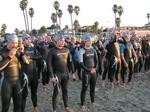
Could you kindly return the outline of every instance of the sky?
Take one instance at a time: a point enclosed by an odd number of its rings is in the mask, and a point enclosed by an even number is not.
[[[113,5],[115,4],[120,5],[123,7],[124,11],[121,17],[121,26],[142,26],[148,22],[148,20],[146,16],[147,13],[150,13],[149,0],[57,0],[60,4],[60,8],[63,12],[63,15],[61,20],[62,28],[66,25],[70,25],[68,26],[71,27],[71,23],[70,16],[67,10],[67,7],[70,3],[74,6],[79,6],[80,8],[79,17],[78,15],[78,20],[81,26],[88,25],[93,25],[95,21],[99,21],[99,27],[113,27],[114,25],[114,14],[112,10]],[[5,24],[7,25],[7,29],[6,32],[14,32],[14,29],[17,28],[21,30],[25,29],[23,14],[19,6],[19,4],[21,0],[0,0],[0,25]],[[30,7],[34,8],[35,13],[33,19],[33,27],[34,29],[38,29],[42,26],[47,26],[45,27],[51,26],[52,23],[51,18],[51,14],[55,11],[53,5],[53,4],[55,0],[28,0],[28,4],[27,11]],[[76,18],[76,16],[74,12],[73,15],[73,22]]]

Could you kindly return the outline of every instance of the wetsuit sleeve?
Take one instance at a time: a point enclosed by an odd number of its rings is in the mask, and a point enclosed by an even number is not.
[[[20,53],[20,52],[16,54],[16,56],[22,64],[23,63],[29,64],[29,60],[26,55],[27,54],[23,54],[25,53],[23,52]],[[25,62],[25,60],[26,60],[26,61]]]
[[[42,58],[41,54],[39,52],[35,47],[34,50],[35,54],[31,57],[31,59],[36,60],[38,60]]]
[[[72,58],[73,58],[70,52],[68,54],[68,64],[69,72],[70,70],[73,74],[75,71],[73,60]]]
[[[95,67],[97,71],[98,69],[98,55],[96,51],[95,50],[94,55]]]
[[[138,61],[137,56],[132,44],[131,43],[131,48],[133,56],[133,57],[135,60],[136,63]]]
[[[83,61],[85,50],[83,49],[82,48],[79,52],[79,62],[82,68],[86,71],[90,72],[91,70],[92,69],[88,69],[84,64]]]
[[[108,42],[110,41],[106,40],[103,45],[104,48],[106,48],[106,46],[110,43]]]
[[[0,71],[2,71],[6,66],[7,68],[7,66],[9,63],[11,59],[9,56],[6,57],[2,54],[0,62]]]
[[[125,46],[126,45],[121,44],[120,49],[120,53],[123,54],[124,54]]]
[[[127,64],[127,63],[124,56],[125,45],[123,44],[121,44],[120,49],[121,59],[123,63],[123,64]]]
[[[53,55],[51,50],[48,54],[47,61],[47,69],[48,75],[49,77],[53,77],[53,70],[52,63],[52,59]]]
[[[134,54],[135,51],[133,45],[131,43],[131,49]]]

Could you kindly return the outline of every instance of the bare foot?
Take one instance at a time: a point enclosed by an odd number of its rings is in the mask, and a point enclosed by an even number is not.
[[[68,107],[66,107],[65,110],[65,112],[74,112],[74,110]]]
[[[86,110],[85,106],[81,106],[81,112],[86,112]]]
[[[94,102],[90,104],[92,105],[92,107],[98,106],[100,105]]]
[[[36,107],[34,107],[32,112],[39,112],[38,108]]]
[[[105,81],[102,82],[102,87],[105,87]]]

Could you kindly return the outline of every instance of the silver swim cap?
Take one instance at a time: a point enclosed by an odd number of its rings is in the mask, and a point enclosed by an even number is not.
[[[10,34],[6,36],[6,38],[8,42],[13,41],[18,41],[18,39],[17,35],[13,34]]]

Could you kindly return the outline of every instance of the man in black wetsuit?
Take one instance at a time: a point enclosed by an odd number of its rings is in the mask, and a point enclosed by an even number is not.
[[[144,39],[142,43],[142,47],[144,59],[145,60],[144,63],[144,71],[146,71],[150,69],[150,60],[149,62],[150,58],[150,49],[149,40],[148,39]]]
[[[39,64],[40,64],[38,71],[41,72],[42,78],[43,89],[46,91],[48,90],[49,76],[48,78],[47,71],[47,66],[46,62],[48,53],[50,49],[55,45],[51,42],[50,43],[46,42],[42,41],[44,42],[40,42],[38,46],[36,46],[37,49],[42,57],[42,58]],[[40,79],[40,75],[39,78]],[[42,81],[38,81],[40,82]]]
[[[28,83],[27,87],[26,85],[25,87],[22,94],[22,112],[26,111],[25,110],[26,100],[28,93],[28,85],[29,85],[31,89],[31,97],[33,105],[33,112],[38,112],[37,105],[37,96],[38,82],[38,78],[39,74],[38,73],[38,68],[39,70],[38,64],[41,58],[41,57],[38,53],[38,52],[34,46],[31,41],[30,36],[27,35],[23,38],[24,42],[23,40],[24,48],[24,55],[25,53],[28,58],[29,62],[29,64],[21,63],[22,65],[22,72],[26,74],[28,78]]]
[[[64,47],[65,41],[63,36],[59,35],[58,36],[54,38],[56,38],[56,46],[49,51],[47,59],[47,66],[48,74],[50,78],[50,82],[51,80],[54,84],[54,88],[52,100],[53,107],[53,111],[56,112],[56,108],[57,98],[60,91],[60,86],[62,90],[62,95],[65,108],[65,111],[68,112],[73,112],[73,110],[68,107],[68,89],[67,89],[69,78],[69,72],[71,72],[74,74],[71,76],[75,77],[74,71],[75,73],[74,67],[72,61],[71,55],[68,49]]]
[[[79,53],[79,60],[80,64],[83,69],[82,80],[82,86],[81,97],[80,95],[81,99],[81,110],[84,111],[85,109],[84,105],[85,103],[85,97],[86,91],[88,87],[89,83],[90,85],[90,92],[91,102],[93,106],[95,103],[94,96],[95,98],[95,89],[97,77],[98,63],[98,57],[96,51],[92,46],[92,44],[91,40],[89,36],[85,36],[84,43],[85,41],[85,45],[84,48],[81,49]]]
[[[20,68],[21,68],[20,64],[20,60],[23,55],[23,53],[24,49],[22,45],[18,50],[18,37],[16,35],[10,34],[12,35],[8,35],[7,40],[8,41],[7,46],[3,48],[2,53],[2,57],[0,63],[0,71],[3,71],[4,75],[4,79],[2,83],[1,94],[2,105],[2,109],[1,112],[8,112],[11,98],[12,98],[14,103],[14,107],[13,112],[21,112],[21,93],[19,93],[19,92],[21,88],[20,79],[19,80],[20,74]],[[20,52],[20,54],[18,57],[16,53],[16,52]]]

